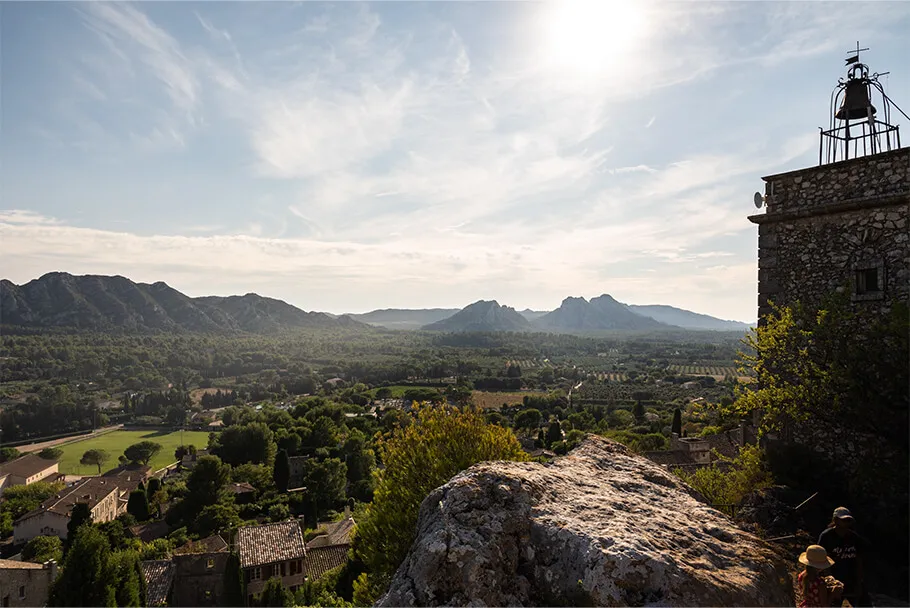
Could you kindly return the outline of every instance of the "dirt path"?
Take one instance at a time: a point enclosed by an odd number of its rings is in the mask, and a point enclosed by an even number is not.
[[[52,447],[72,442],[85,440],[90,438],[120,429],[123,424],[101,428],[89,433],[75,436],[71,436],[43,442],[24,445],[15,448],[22,454],[38,451],[48,447]]]

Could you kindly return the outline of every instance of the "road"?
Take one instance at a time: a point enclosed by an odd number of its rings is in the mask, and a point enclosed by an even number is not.
[[[94,436],[122,428],[122,424],[99,428],[92,432],[81,435],[76,435],[43,442],[29,444],[16,447],[19,452],[23,454],[38,451],[48,447],[53,447],[61,444],[88,439]]]

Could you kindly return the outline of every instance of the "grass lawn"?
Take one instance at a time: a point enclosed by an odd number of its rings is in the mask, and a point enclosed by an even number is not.
[[[498,409],[505,404],[511,405],[522,404],[524,396],[548,396],[547,392],[531,391],[499,392],[478,391],[474,390],[472,394],[474,404],[481,409]]]
[[[424,389],[428,388],[433,389],[444,388],[446,387],[429,387],[413,386],[394,385],[386,387],[391,391],[390,399],[400,399],[404,397],[405,392],[411,389]],[[376,393],[380,388],[375,388],[368,392],[375,398]]]
[[[118,430],[97,437],[60,446],[63,452],[59,465],[59,471],[66,474],[89,475],[97,474],[97,467],[92,465],[86,466],[79,463],[82,456],[88,449],[100,449],[108,452],[110,460],[102,468],[102,472],[118,466],[118,458],[128,446],[146,439],[162,445],[162,449],[149,463],[153,471],[175,462],[174,452],[181,443],[181,431],[174,432],[153,430],[144,430],[134,431]],[[199,449],[208,445],[208,432],[200,431],[183,431],[183,443],[196,445]]]

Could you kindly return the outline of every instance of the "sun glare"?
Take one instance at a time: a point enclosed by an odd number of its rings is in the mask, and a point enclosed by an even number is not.
[[[621,69],[622,65],[629,60],[629,55],[644,26],[644,17],[641,3],[634,0],[556,0],[549,4],[543,15],[543,25],[545,33],[545,57],[552,67],[590,73],[599,73]]]

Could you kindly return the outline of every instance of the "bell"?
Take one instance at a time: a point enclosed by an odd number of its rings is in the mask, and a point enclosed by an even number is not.
[[[875,115],[876,109],[872,106],[869,93],[868,82],[864,79],[853,79],[846,82],[844,97],[840,108],[835,115],[835,119],[846,120],[864,119],[871,115]]]

